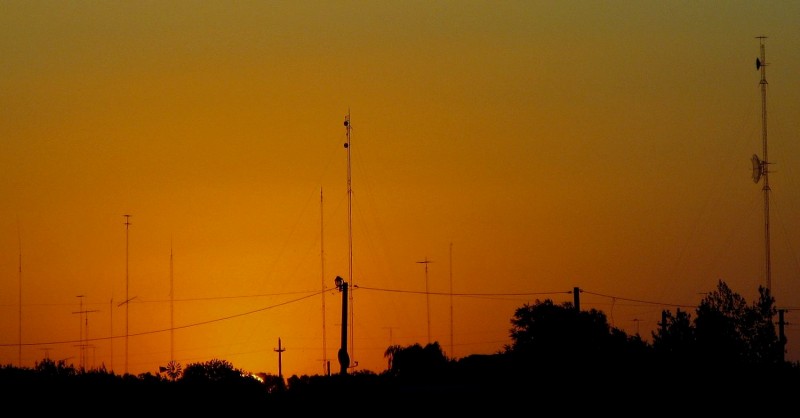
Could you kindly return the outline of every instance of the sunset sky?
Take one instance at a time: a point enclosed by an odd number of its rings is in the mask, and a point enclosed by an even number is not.
[[[611,1],[0,1],[0,10],[0,364],[31,366],[45,358],[136,374],[154,372],[173,359],[184,365],[221,358],[246,371],[278,374],[278,343],[281,339],[283,376],[324,373],[324,359],[338,372],[342,299],[333,282],[337,275],[349,280],[353,290],[353,370],[385,371],[387,346],[439,342],[448,357],[496,353],[509,343],[510,320],[516,308],[536,300],[573,301],[572,289],[579,286],[582,309],[602,309],[612,325],[650,341],[664,309],[690,311],[722,280],[751,304],[766,281],[763,181],[753,182],[751,157],[763,158],[758,36],[766,36],[772,290],[778,308],[787,309],[788,360],[800,361],[800,2]],[[347,133],[343,121],[351,117],[352,279],[348,269]]]

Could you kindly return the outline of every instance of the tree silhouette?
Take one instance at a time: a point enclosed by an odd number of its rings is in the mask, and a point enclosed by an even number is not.
[[[720,280],[715,290],[707,294],[698,307],[695,328],[700,360],[720,364],[773,364],[779,361],[781,346],[777,337],[773,320],[777,312],[774,306],[774,299],[766,289],[759,285],[759,299],[749,306],[743,297],[732,290],[724,281]]]
[[[46,357],[40,362],[35,362],[34,371],[39,374],[39,376],[55,378],[56,377],[69,377],[74,376],[78,373],[75,367],[71,364],[67,365],[66,361],[64,360],[55,361]]]
[[[428,343],[424,348],[418,343],[405,347],[395,345],[388,347],[383,356],[388,357],[390,366],[387,374],[405,379],[418,379],[440,377],[446,371],[448,364],[448,360],[444,354],[438,342]]]
[[[593,360],[599,355],[606,352],[611,341],[611,327],[608,323],[605,314],[596,310],[578,312],[569,301],[557,306],[550,298],[543,301],[536,300],[534,304],[525,304],[516,310],[511,320],[512,326],[510,333],[512,344],[505,347],[507,351],[545,359],[549,362],[555,359],[561,360],[582,361]]]
[[[653,339],[653,347],[661,360],[671,362],[685,362],[690,360],[696,351],[696,342],[695,329],[690,314],[677,308],[674,316],[669,310],[663,311],[663,321],[662,326],[652,333]]]
[[[243,372],[235,368],[229,361],[217,359],[213,359],[203,363],[191,363],[187,365],[183,372],[181,381],[187,383],[235,383],[242,379]]]

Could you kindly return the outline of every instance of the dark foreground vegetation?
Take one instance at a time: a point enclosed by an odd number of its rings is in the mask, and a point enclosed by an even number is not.
[[[345,375],[292,376],[285,380],[271,374],[247,375],[223,359],[190,364],[184,369],[174,363],[154,374],[117,375],[104,369],[78,370],[71,365],[46,359],[31,368],[0,367],[1,399],[4,405],[24,405],[33,412],[66,411],[96,415],[129,414],[166,415],[217,412],[225,416],[246,413],[337,411],[389,415],[424,414],[434,411],[501,414],[505,412],[532,415],[549,411],[570,415],[602,411],[625,415],[665,416],[680,413],[709,413],[763,414],[797,410],[796,400],[800,393],[800,364],[785,361],[785,340],[775,322],[778,312],[768,291],[760,287],[758,300],[749,304],[721,280],[715,290],[707,294],[693,313],[663,311],[661,327],[652,334],[652,343],[609,325],[604,312],[596,310],[581,311],[571,303],[555,304],[549,299],[517,307],[511,319],[510,344],[496,354],[447,359],[438,343],[388,347],[385,353],[391,367],[380,373],[363,370]]]

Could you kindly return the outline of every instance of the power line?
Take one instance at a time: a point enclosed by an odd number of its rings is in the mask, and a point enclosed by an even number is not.
[[[297,302],[320,294],[317,292],[312,294],[291,300],[261,308],[232,315],[175,327],[170,327],[163,329],[147,331],[136,333],[127,334],[123,337],[134,336],[139,336],[155,334],[170,331],[189,328],[227,320],[235,318],[249,315]],[[65,341],[57,341],[33,343],[27,343],[21,344],[27,346],[33,346],[53,344],[67,344],[77,342],[73,340],[67,340]],[[124,336],[110,336],[106,337],[100,337],[88,339],[84,337],[83,341],[100,341],[121,338]],[[18,344],[0,344],[0,347],[15,346]]]
[[[448,296],[452,294],[454,296],[527,296],[553,294],[571,294],[572,291],[539,292],[506,293],[461,293],[439,292],[431,292],[407,290],[379,288],[360,286],[355,286],[359,289],[377,291],[399,293],[424,294],[437,295],[444,295]]]
[[[625,300],[630,302],[634,302],[648,304],[659,305],[663,306],[686,307],[695,308],[699,305],[682,304],[678,304],[661,302],[649,301],[637,299],[627,298],[602,294],[588,291],[581,289],[581,292],[597,296],[606,297],[612,299]]]
[[[245,316],[301,301],[318,295],[324,291],[315,291],[313,292],[286,292],[281,294],[307,293],[306,295],[291,300],[236,314],[204,321],[173,327],[130,334],[124,336],[141,336],[181,329],[185,329]],[[453,296],[466,297],[497,297],[572,294],[572,290],[566,291],[534,292],[502,293],[452,293]],[[618,300],[661,306],[687,307],[696,308],[696,305],[651,301],[604,294],[581,289],[582,293]],[[367,287],[361,286],[357,289],[394,293],[444,295],[450,296],[450,292],[427,292],[408,290]],[[75,343],[75,339],[59,341],[20,343],[24,346],[32,346]],[[183,299],[184,301],[214,299],[221,299],[263,296],[263,295],[253,295],[207,298]],[[120,338],[123,336],[110,336],[85,339],[76,342],[100,341]],[[0,347],[7,347],[21,345],[12,343],[3,343]],[[786,307],[785,310],[800,310],[800,307]]]

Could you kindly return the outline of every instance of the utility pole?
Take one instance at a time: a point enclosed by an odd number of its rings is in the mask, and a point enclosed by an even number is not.
[[[347,349],[347,338],[348,334],[347,330],[348,308],[348,283],[338,275],[335,279],[335,284],[337,288],[342,294],[341,338],[341,346],[338,352],[338,358],[340,365],[340,375],[347,375],[347,370],[350,365],[350,358]]]
[[[580,291],[579,287],[574,287],[573,289],[574,303],[576,312],[580,312]]]
[[[420,261],[416,262],[425,265],[425,291],[426,295],[427,315],[427,332],[428,344],[432,343],[431,342],[430,317],[430,305],[429,301],[430,297],[428,282],[428,264],[432,262],[426,257],[424,261]]]
[[[282,353],[287,350],[286,349],[281,347],[281,340],[282,339],[278,338],[278,348],[273,350],[278,353],[279,376],[282,380],[283,379],[282,374]]]
[[[784,322],[784,317],[785,309],[778,309],[779,319],[779,342],[781,349],[780,353],[780,358],[781,362],[785,361],[785,348],[787,339],[784,332],[784,328],[788,323]]]

